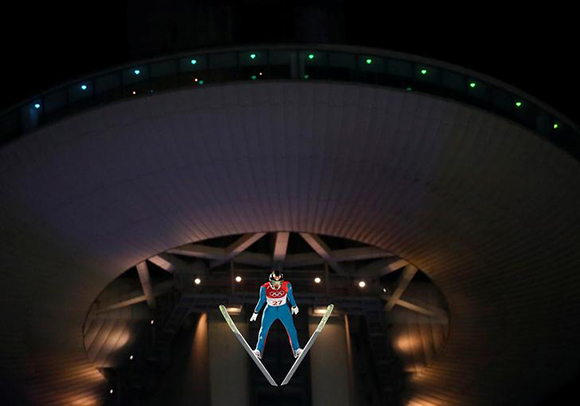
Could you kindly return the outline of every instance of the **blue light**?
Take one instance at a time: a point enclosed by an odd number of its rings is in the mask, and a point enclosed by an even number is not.
[[[135,69],[134,72],[135,75],[138,75],[142,72],[138,69]]]
[[[83,84],[82,86],[81,84],[81,88],[83,91],[87,89],[87,85]]]
[[[41,105],[39,103],[35,103],[37,104],[34,104],[34,106],[36,109],[40,109]]]

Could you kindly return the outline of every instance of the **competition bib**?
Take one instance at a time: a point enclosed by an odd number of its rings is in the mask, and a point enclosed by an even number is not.
[[[275,307],[285,305],[287,300],[287,295],[288,291],[287,282],[284,282],[280,288],[276,290],[270,287],[268,283],[266,286],[266,298],[268,306],[273,306]]]
[[[270,306],[280,306],[286,304],[287,297],[285,293],[284,296],[280,298],[269,297],[265,298],[267,299],[267,304]]]

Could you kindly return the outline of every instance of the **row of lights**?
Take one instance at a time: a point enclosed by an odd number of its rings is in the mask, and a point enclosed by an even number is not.
[[[306,56],[309,60],[313,60],[315,57],[315,53],[310,53]],[[195,82],[203,86],[204,81],[197,78],[193,78]],[[366,58],[365,63],[369,65],[373,63],[373,58]],[[424,68],[420,70],[421,75],[426,75],[430,72]],[[520,101],[516,101],[514,105],[518,108],[522,107],[523,103]],[[141,74],[141,69],[134,69],[133,73],[137,76]],[[476,88],[478,83],[474,82],[470,82],[469,85],[470,88]],[[249,56],[252,60],[257,57],[257,53],[250,53]],[[79,87],[84,91],[88,89],[87,84],[83,84]],[[191,59],[190,62],[193,66],[197,64],[197,59]],[[39,110],[41,106],[40,103],[35,103],[34,107]],[[554,123],[552,128],[556,129],[559,128],[559,123]],[[251,79],[256,80],[258,76],[252,74]],[[132,91],[133,96],[137,94],[136,91]],[[308,75],[305,75],[304,78],[309,79]],[[412,90],[411,88],[407,88],[408,92]],[[259,76],[263,76],[262,75],[262,72],[259,72]]]
[[[196,285],[200,285],[202,281],[199,277],[196,277],[193,281]],[[241,283],[242,281],[242,277],[238,275],[238,276],[235,277],[235,281],[238,283]],[[150,323],[153,324],[153,323],[154,322]]]
[[[315,58],[315,54],[313,53],[310,53],[306,55],[309,60],[314,60]],[[250,53],[249,55],[250,59],[254,60],[257,56],[257,54],[255,53]],[[368,58],[364,61],[368,64],[370,64],[374,61],[370,58]],[[195,64],[194,60],[192,60],[192,64]]]
[[[362,280],[358,282],[358,286],[363,289],[366,285],[366,282]],[[196,285],[200,285],[202,281],[199,277],[196,277],[193,281]],[[323,280],[319,277],[315,277],[313,281],[317,284],[320,284]],[[242,283],[242,277],[238,275],[238,276],[235,277],[235,281],[238,283]],[[153,320],[151,320],[151,324],[153,324]]]
[[[421,75],[426,75],[430,72],[426,69],[424,68],[420,70]],[[469,83],[469,87],[471,88],[475,88],[477,87],[477,83],[472,81],[472,82]],[[516,107],[520,107],[521,106],[521,102],[516,102]]]

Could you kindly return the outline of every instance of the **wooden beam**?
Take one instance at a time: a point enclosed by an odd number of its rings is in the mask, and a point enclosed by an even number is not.
[[[388,312],[391,311],[395,304],[400,298],[403,293],[418,270],[415,266],[410,264],[405,267],[399,279],[395,291],[385,306],[385,310]]]
[[[281,267],[284,262],[287,252],[288,243],[289,239],[289,232],[277,232],[275,240],[274,251],[272,261],[272,267]]]
[[[251,252],[243,252],[235,257],[235,262],[247,265],[266,267],[270,267],[272,263],[272,256],[268,254],[257,253]]]
[[[361,260],[390,257],[394,255],[392,254],[377,248],[368,246],[370,247],[358,247],[332,251],[332,258],[337,262],[356,261]],[[320,255],[313,253],[303,253],[299,254],[294,254],[286,256],[285,267],[292,267],[309,266],[323,264],[325,260]]]
[[[155,255],[155,256],[148,259],[148,261],[153,263],[165,271],[172,273],[174,272],[176,267],[172,262],[167,260],[168,258],[168,254],[158,254],[160,255]]]
[[[137,264],[137,269],[142,288],[144,294],[146,298],[148,306],[151,308],[156,308],[155,298],[153,294],[148,267],[146,261]]]
[[[377,278],[395,271],[403,267],[408,265],[408,262],[396,257],[390,258],[385,258],[374,261],[367,265],[361,268],[357,271],[357,275],[361,277],[372,278]]]
[[[226,250],[222,248],[207,246],[199,244],[187,244],[177,248],[168,250],[167,253],[175,254],[206,259],[214,260],[218,260],[223,259],[226,255]]]
[[[412,302],[400,299],[398,299],[394,304],[399,306],[404,307],[410,310],[424,315],[430,317],[437,319],[441,321],[446,321],[448,318],[447,312],[443,310],[438,308],[421,302],[414,298]],[[380,296],[385,300],[389,301],[392,295],[385,293]]]
[[[225,249],[225,256],[221,258],[210,263],[210,268],[214,268],[227,262],[231,260],[244,251],[250,246],[265,235],[267,233],[250,233],[244,235],[237,240]]]
[[[304,253],[287,255],[284,262],[284,266],[287,268],[309,266],[317,265],[321,265],[325,262],[322,257],[315,253],[309,252],[311,253]]]
[[[167,253],[162,253],[148,259],[151,262],[165,270],[170,273],[174,273],[185,270],[192,267],[192,266],[199,261],[195,261],[194,263],[188,263],[175,255]]]
[[[345,270],[333,257],[332,252],[329,248],[322,240],[319,236],[313,234],[305,233],[300,233],[301,237],[306,241],[315,252],[327,262],[329,266],[333,269],[339,274],[343,276],[348,276],[348,274]]]
[[[119,302],[112,303],[110,302],[101,304],[98,304],[104,308],[98,310],[97,314],[119,309],[147,301],[147,296],[140,294],[142,292],[135,291],[128,295],[123,295],[127,298]],[[158,296],[164,294],[172,289],[174,285],[173,281],[167,281],[154,286],[152,291],[153,296]]]
[[[364,260],[391,257],[393,256],[393,254],[378,248],[370,246],[364,247],[358,247],[332,251],[332,255],[335,261],[339,262]]]
[[[140,295],[108,306],[98,311],[97,314],[108,312],[126,307],[134,305],[139,303],[144,302],[148,299],[145,295]]]
[[[199,258],[227,262],[227,256],[225,248],[206,246],[199,244],[188,244],[177,248],[168,250],[167,253]],[[242,263],[250,265],[269,267],[272,260],[271,256],[272,255],[248,252],[243,252],[236,256],[236,262]]]

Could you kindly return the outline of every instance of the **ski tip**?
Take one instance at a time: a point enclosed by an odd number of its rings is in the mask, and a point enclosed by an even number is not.
[[[334,304],[330,304],[327,306],[326,313],[328,315],[329,315],[333,312],[334,306]]]

